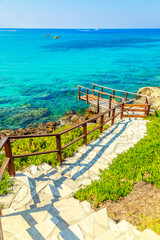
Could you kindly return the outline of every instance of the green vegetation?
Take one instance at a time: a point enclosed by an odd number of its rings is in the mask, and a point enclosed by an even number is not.
[[[158,234],[160,234],[160,219],[159,217],[153,218],[144,216],[140,216],[140,220],[141,219],[139,226],[138,224],[138,230],[143,231],[147,228],[148,228],[157,233]]]
[[[56,137],[55,136],[51,137],[28,138],[17,140],[12,143],[12,151],[13,155],[18,155],[37,152],[44,151],[48,151],[56,149]],[[49,164],[53,167],[54,167],[60,164],[57,160],[57,153],[50,153],[52,154],[47,154],[27,157],[23,157],[15,159],[14,160],[15,169],[17,170],[21,170],[25,167],[27,167],[31,165],[31,164],[38,165],[44,162],[48,163]],[[62,146],[63,146],[70,142],[79,137],[83,134],[83,129],[81,128],[77,128],[66,133],[61,136],[61,142]],[[62,151],[62,159],[72,156],[74,152],[76,152],[79,146],[83,145],[83,139],[82,139],[71,145]],[[9,188],[12,184],[8,172],[5,172],[5,174],[1,182],[0,183],[0,194],[6,194],[9,192]],[[87,136],[87,141],[89,142],[92,140],[97,139],[100,134],[100,130],[98,129]],[[71,126],[65,126],[53,132],[53,133],[57,133],[69,128]],[[0,156],[0,168],[6,156],[6,155],[2,154]],[[95,124],[87,127],[87,131],[89,131],[98,126],[99,125]],[[104,129],[108,128],[104,125]]]
[[[102,171],[100,175],[101,179],[97,181],[93,181],[91,185],[79,190],[75,193],[75,197],[80,201],[87,200],[91,203],[92,201],[97,208],[98,204],[106,200],[111,200],[115,201],[119,199],[126,196],[130,193],[133,188],[133,186],[138,180],[142,180],[149,183],[154,183],[158,189],[160,186],[160,111],[157,111],[155,116],[148,117],[149,122],[147,124],[147,135],[142,139],[132,148],[131,148],[126,152],[117,156],[109,166],[109,168]]]

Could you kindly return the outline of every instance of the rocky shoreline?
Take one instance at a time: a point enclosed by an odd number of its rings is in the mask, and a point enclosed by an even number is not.
[[[42,123],[35,127],[24,128],[20,128],[16,130],[9,129],[5,129],[0,131],[0,139],[4,137],[5,136],[16,136],[21,135],[40,134],[51,134],[54,130],[67,125],[69,126],[77,124],[82,122],[96,115],[94,108],[90,107],[88,108],[87,108],[84,115],[78,114],[76,113],[72,110],[67,111],[63,117],[62,117],[57,121],[51,121],[44,123]]]
[[[91,106],[85,110],[85,114],[84,115],[78,114],[76,113],[72,110],[67,111],[63,117],[62,117],[57,121],[52,121],[44,123],[42,123],[35,127],[24,128],[20,128],[16,130],[6,129],[0,131],[0,138],[7,136],[27,135],[34,134],[49,134],[53,132],[54,130],[67,125],[69,126],[77,124],[82,122],[96,115],[96,112],[94,107]],[[160,108],[160,87],[144,87],[140,89],[139,89],[137,93],[138,94],[146,95],[150,97],[150,101],[152,105],[151,108],[153,110],[159,110]],[[143,100],[143,98],[139,100]],[[93,122],[96,123],[96,122],[97,121]]]

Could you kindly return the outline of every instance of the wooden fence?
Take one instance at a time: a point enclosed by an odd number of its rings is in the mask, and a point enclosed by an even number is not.
[[[6,156],[4,161],[0,170],[0,181],[1,181],[5,172],[8,166],[8,171],[11,176],[15,176],[14,159],[17,158],[31,156],[43,154],[47,154],[55,152],[57,152],[57,158],[61,165],[62,163],[62,150],[68,147],[81,139],[83,139],[83,144],[87,145],[87,136],[91,133],[98,129],[100,129],[101,134],[102,133],[104,124],[105,124],[111,121],[112,126],[113,125],[116,117],[120,116],[121,120],[123,118],[124,100],[121,100],[123,101],[112,108],[107,110],[106,111],[95,116],[83,122],[58,133],[52,134],[34,135],[14,136],[8,136],[3,138],[0,142],[0,149],[1,151],[4,146]],[[36,152],[27,154],[17,155],[13,155],[12,153],[12,149],[11,140],[15,139],[14,140],[26,138],[37,138],[37,137],[41,138],[42,137],[56,137],[56,141],[57,149],[43,152]],[[79,127],[83,127],[83,133],[81,136],[74,140],[64,146],[61,146],[61,136],[66,133],[74,129]],[[100,122],[98,126],[91,130],[87,132],[87,124],[94,121],[98,119],[99,118],[100,118]],[[1,239],[3,239],[1,224],[1,220],[0,222],[0,229]],[[117,113],[115,112],[117,108],[121,110]],[[104,119],[107,114],[107,120]],[[0,216],[2,215],[1,212],[1,208],[0,211]]]
[[[123,111],[128,113],[127,114],[123,114],[123,117],[129,117],[144,118],[148,116],[149,114],[151,104],[148,96],[146,96],[129,92],[127,92],[115,89],[108,88],[100,85],[94,84],[93,85],[93,89],[88,88],[81,86],[78,85],[79,89],[79,93],[78,98],[80,102],[81,100],[85,101],[87,105],[89,103],[95,105],[96,107],[97,114],[99,113],[100,109],[100,108],[105,109],[110,109],[121,101],[125,101],[124,107]],[[134,103],[137,97],[143,97],[144,101],[139,101],[139,103]],[[120,93],[119,92],[124,94],[123,98],[117,94],[116,96],[115,94],[116,92]],[[104,91],[105,89],[114,91],[110,93]],[[96,90],[95,87],[97,86],[101,88],[101,90]],[[128,98],[129,94],[133,96],[135,97]]]

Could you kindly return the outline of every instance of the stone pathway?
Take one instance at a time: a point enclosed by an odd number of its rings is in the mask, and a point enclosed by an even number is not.
[[[109,163],[119,154],[127,150],[145,136],[146,132],[146,121],[142,120],[123,120],[108,129],[102,134],[100,138],[87,145],[80,148],[74,156],[65,160],[62,165],[54,169],[45,163],[38,166],[31,166],[22,172],[17,172],[14,178],[15,182],[11,193],[4,197],[0,197],[0,202],[4,205],[2,221],[2,225],[4,233],[4,239],[9,240],[45,240],[43,239],[52,240],[102,240],[106,239],[121,240],[125,240],[160,239],[160,237],[148,229],[141,233],[135,227],[124,220],[118,224],[111,220],[108,216],[105,208],[96,212],[91,207],[87,201],[80,202],[73,198],[73,193],[80,188],[91,183],[91,181],[99,179],[99,169],[103,169],[107,168]]]

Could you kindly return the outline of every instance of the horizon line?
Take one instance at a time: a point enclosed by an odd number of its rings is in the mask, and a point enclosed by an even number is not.
[[[53,28],[43,27],[45,28],[37,27],[1,27],[0,25],[0,29],[76,29],[74,30],[79,29],[89,29],[87,30],[91,29],[90,30],[94,29],[103,30],[114,30],[125,29],[123,30],[128,29],[160,29],[160,27],[156,28],[158,27],[147,28],[149,27],[141,28],[140,27],[138,28],[134,27],[136,28],[97,28],[99,27],[91,28],[61,28],[63,27],[57,28]]]

